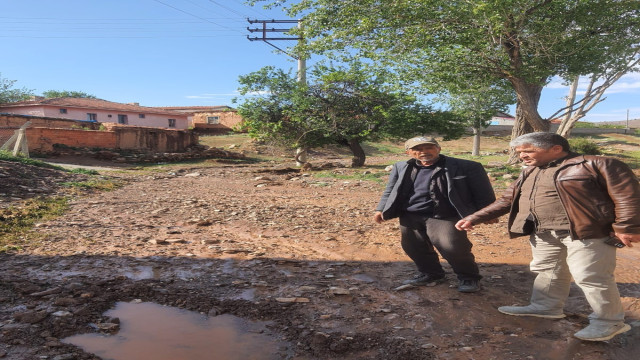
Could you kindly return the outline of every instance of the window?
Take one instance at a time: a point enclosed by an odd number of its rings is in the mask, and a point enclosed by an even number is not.
[[[62,108],[58,110],[60,111],[59,112],[62,114],[67,114],[67,109],[63,108]]]
[[[128,123],[128,119],[127,115],[118,114],[118,124],[126,124]]]
[[[87,113],[87,120],[90,121],[97,121],[97,114],[95,113]]]
[[[207,117],[207,123],[210,124],[219,124],[219,116],[209,116],[211,117]]]
[[[139,114],[139,118],[145,118],[145,114]]]
[[[171,127],[172,128],[176,126],[176,119],[168,119],[168,127]]]

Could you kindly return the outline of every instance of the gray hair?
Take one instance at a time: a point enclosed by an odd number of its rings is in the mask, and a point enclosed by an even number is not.
[[[510,147],[524,146],[522,145],[528,144],[534,147],[547,150],[556,145],[562,146],[563,151],[570,152],[570,146],[566,138],[554,133],[542,132],[534,132],[526,134],[520,136],[510,142]]]

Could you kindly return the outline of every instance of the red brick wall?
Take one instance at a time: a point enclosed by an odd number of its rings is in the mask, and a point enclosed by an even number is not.
[[[79,148],[85,147],[89,148],[118,149],[147,150],[151,152],[183,152],[190,146],[198,144],[198,136],[191,130],[176,130],[146,127],[124,126],[114,124],[86,123],[90,126],[95,125],[95,130],[84,129],[77,126],[85,123],[72,120],[60,120],[56,119],[0,115],[0,127],[7,127],[3,131],[14,132],[28,120],[31,124],[26,131],[29,150],[44,153],[53,151],[54,143]],[[52,125],[63,125],[56,128]],[[102,126],[102,131],[97,129]]]
[[[28,142],[29,150],[42,153],[51,152],[54,144],[61,144],[72,147],[84,147],[97,148],[114,149],[117,147],[116,136],[115,132],[88,130],[33,127],[29,127],[26,132]]]

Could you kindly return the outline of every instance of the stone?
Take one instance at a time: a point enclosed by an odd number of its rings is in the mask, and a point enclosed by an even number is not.
[[[307,303],[311,301],[307,298],[301,297],[288,297],[286,298],[281,297],[274,299],[278,302],[285,303]]]
[[[352,293],[347,289],[346,289],[338,287],[330,287],[329,289],[329,293],[333,295],[349,295]]]

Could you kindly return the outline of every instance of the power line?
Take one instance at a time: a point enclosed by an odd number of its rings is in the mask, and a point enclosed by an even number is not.
[[[188,15],[199,19],[206,22],[225,28],[230,30],[239,32],[238,30],[230,28],[227,27],[208,20],[197,15],[190,13],[158,0],[152,0],[154,1],[161,4]]]
[[[266,16],[261,12],[257,10],[252,6],[248,6],[247,9],[250,10],[259,15],[262,17],[269,17],[267,16]],[[246,4],[242,3],[243,2],[236,0],[232,0],[235,2],[243,6],[246,6]],[[248,16],[244,16],[243,14],[243,18],[248,18]]]
[[[231,12],[242,17],[246,17],[244,14],[240,13],[235,10],[230,8],[215,1],[211,0],[208,1]]]

